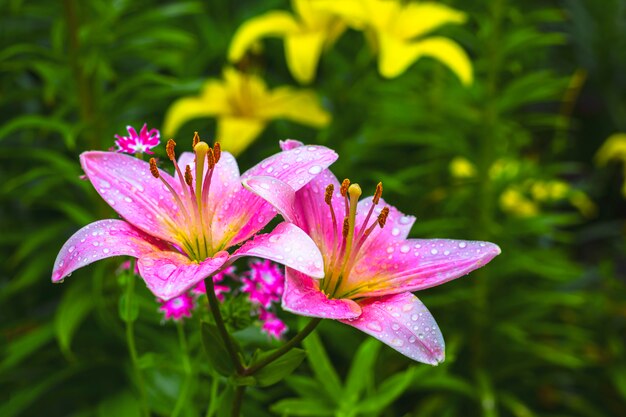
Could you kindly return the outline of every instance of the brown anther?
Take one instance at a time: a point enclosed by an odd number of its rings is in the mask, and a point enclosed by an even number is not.
[[[211,169],[215,167],[216,161],[215,157],[214,150],[210,148],[208,148],[207,155],[207,160],[208,168]]]
[[[381,211],[379,215],[377,220],[380,227],[382,228],[384,227],[389,213],[389,209],[388,207],[384,207]]]
[[[194,133],[192,145],[192,149],[200,140],[200,139],[199,135],[197,131],[194,132]]]
[[[346,217],[345,219],[344,217],[343,225],[342,234],[345,239],[348,236],[349,232],[349,226],[350,226],[348,217]]]
[[[331,202],[334,190],[334,186],[333,184],[329,184],[326,188],[325,192],[325,196],[324,199],[326,204],[331,205]]]
[[[214,143],[213,152],[214,156],[216,165],[219,161],[221,156],[221,146],[218,141]]]
[[[340,191],[341,195],[345,197],[347,194],[348,189],[350,185],[350,180],[346,178],[347,179],[344,179],[341,185]]]
[[[157,167],[155,158],[150,158],[149,163],[150,167],[150,171],[152,175],[156,178],[160,178],[160,174]]]
[[[191,169],[190,165],[187,165],[185,169],[185,173],[184,175],[185,181],[188,186],[191,186],[193,182],[193,178],[192,176]]]
[[[379,182],[376,187],[375,193],[372,201],[374,205],[378,204],[379,201],[382,195],[383,189],[382,182]]]
[[[176,143],[173,139],[169,139],[167,142],[166,147],[166,151],[167,155],[170,160],[175,160],[175,153],[174,148],[175,150]]]

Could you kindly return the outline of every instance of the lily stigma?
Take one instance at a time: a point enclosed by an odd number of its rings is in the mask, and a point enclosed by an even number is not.
[[[283,222],[266,234],[255,235],[277,214],[273,207],[241,186],[241,180],[251,176],[270,175],[299,189],[337,159],[336,152],[321,146],[310,146],[278,153],[268,158],[241,175],[234,157],[221,149],[218,143],[212,148],[195,134],[193,142],[193,153],[184,153],[176,160],[174,140],[167,141],[167,156],[174,166],[175,177],[159,169],[154,158],[148,162],[120,153],[92,151],[81,154],[81,163],[86,175],[99,193],[124,220],[101,220],[86,226],[70,237],[61,250],[54,265],[52,281],[59,282],[75,270],[100,259],[122,255],[136,257],[139,273],[156,297],[167,300],[181,295],[206,278],[225,269],[240,257],[251,256],[269,259],[315,276],[322,276],[322,258],[314,242],[295,225]]]
[[[324,277],[320,280],[287,267],[282,303],[283,309],[299,315],[335,319],[368,333],[405,355],[418,361],[436,365],[444,360],[444,341],[438,326],[431,314],[412,292],[436,286],[464,275],[484,265],[500,253],[498,245],[487,242],[441,239],[406,239],[416,218],[403,214],[382,200],[382,184],[378,184],[372,197],[359,200],[362,194],[360,186],[345,179],[341,184],[329,170],[326,170],[297,192],[279,180],[265,176],[249,178],[244,181],[245,186],[275,206],[286,220],[293,223],[309,234],[320,250],[324,259]],[[296,149],[302,145],[295,141],[282,142],[283,149]]]

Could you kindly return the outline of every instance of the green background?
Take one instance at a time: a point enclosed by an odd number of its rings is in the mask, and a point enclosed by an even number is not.
[[[385,184],[385,200],[418,218],[410,237],[439,237],[493,241],[502,247],[502,254],[487,266],[465,278],[417,294],[438,320],[447,344],[447,362],[435,368],[413,362],[350,327],[326,321],[307,343],[308,359],[285,381],[267,388],[250,388],[244,406],[244,415],[377,416],[626,416],[626,204],[620,190],[624,178],[619,163],[598,169],[592,157],[609,135],[626,129],[626,2],[621,0],[486,0],[444,1],[469,15],[468,23],[439,31],[460,43],[470,55],[476,75],[473,85],[465,89],[449,70],[434,60],[422,59],[397,79],[385,80],[376,72],[376,61],[361,34],[350,30],[322,58],[313,87],[334,119],[328,127],[320,131],[277,120],[238,158],[242,170],[277,151],[278,139],[293,138],[329,146],[341,154],[332,171],[359,183],[370,194],[378,180]],[[286,0],[189,2],[70,0],[55,2],[3,0],[0,9],[0,416],[139,416],[137,382],[126,347],[124,314],[118,314],[125,279],[114,274],[119,258],[83,268],[61,285],[50,284],[51,267],[64,240],[86,223],[116,215],[80,177],[79,152],[112,147],[114,134],[125,134],[125,125],[160,127],[167,107],[178,97],[196,94],[207,77],[220,77],[231,37],[242,22],[271,9],[291,9]],[[162,322],[152,295],[138,282],[136,335],[147,398],[153,415],[203,415],[225,385],[208,367],[200,341],[197,314],[183,325],[192,371],[181,362],[178,326]],[[598,210],[584,217],[567,200],[541,203],[537,215],[523,217],[503,210],[499,200],[506,189],[558,179],[587,194]],[[286,67],[281,40],[269,39],[253,67],[271,86],[296,84]],[[176,137],[180,147],[188,148],[194,129],[210,138],[216,122],[201,118],[185,125]],[[477,167],[474,178],[455,178],[448,168],[454,157],[464,157]],[[237,335],[246,347],[273,345],[252,326]],[[233,300],[226,313],[235,329],[249,325],[236,322],[243,304]],[[514,167],[495,179],[489,169],[500,160]],[[298,326],[296,317],[281,313],[292,329]]]

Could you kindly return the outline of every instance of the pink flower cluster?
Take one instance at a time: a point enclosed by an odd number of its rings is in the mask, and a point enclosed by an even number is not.
[[[269,311],[273,303],[279,303],[284,290],[284,275],[277,265],[272,263],[268,260],[249,262],[250,270],[242,276],[242,284],[241,291],[248,294],[250,302],[259,308],[259,319],[262,323],[262,330],[267,334],[278,339],[287,331],[287,327],[276,315]]]
[[[115,144],[117,147],[117,152],[132,154],[143,153],[153,154],[152,149],[160,144],[160,132],[156,129],[148,130],[147,125],[145,123],[138,134],[133,126],[127,126],[128,136],[115,135]]]

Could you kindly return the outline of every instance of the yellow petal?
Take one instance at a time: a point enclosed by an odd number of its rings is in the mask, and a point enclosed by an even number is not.
[[[319,59],[325,40],[325,34],[321,31],[317,31],[298,34],[288,35],[285,40],[285,49],[287,63],[291,73],[297,81],[303,84],[307,84],[311,82],[315,75]]]
[[[281,11],[272,11],[246,21],[239,27],[231,42],[228,54],[229,61],[234,62],[238,61],[253,44],[262,38],[271,36],[278,37],[282,37],[288,34],[299,30],[299,25],[291,14]]]
[[[597,152],[594,158],[594,162],[599,166],[606,165],[611,160],[623,160],[626,164],[626,133],[616,133],[607,138],[607,139]]]
[[[174,136],[180,127],[188,121],[195,118],[215,116],[221,114],[227,114],[231,111],[228,100],[227,93],[221,82],[215,80],[211,80],[206,83],[200,96],[182,98],[174,102],[167,111],[162,129],[164,136]]]
[[[234,155],[237,155],[247,148],[259,135],[262,131],[267,123],[262,120],[249,118],[229,117],[219,118],[217,125],[217,133],[216,140],[220,142],[222,149],[230,152]]]
[[[303,124],[319,128],[326,126],[330,121],[330,114],[322,108],[316,95],[313,91],[307,90],[295,90],[289,87],[279,87],[272,91],[270,96],[263,107],[259,109],[259,116],[268,119],[286,119]]]
[[[441,37],[432,37],[421,41],[413,42],[404,42],[398,39],[385,34],[379,34],[380,55],[379,58],[379,71],[384,77],[391,78],[395,77],[401,74],[414,62],[422,56],[428,56],[437,59],[451,69],[465,85],[471,84],[473,77],[473,70],[469,58],[463,49],[456,43],[448,39]]]
[[[362,30],[369,24],[371,17],[366,7],[366,3],[370,0],[316,0],[310,4],[315,8],[315,9],[329,13],[340,17],[346,21],[348,25],[357,30]]]
[[[443,25],[451,23],[463,23],[466,19],[466,14],[439,3],[424,2],[422,3],[410,3],[401,9],[396,19],[390,28],[397,37],[406,40],[423,35]]]

